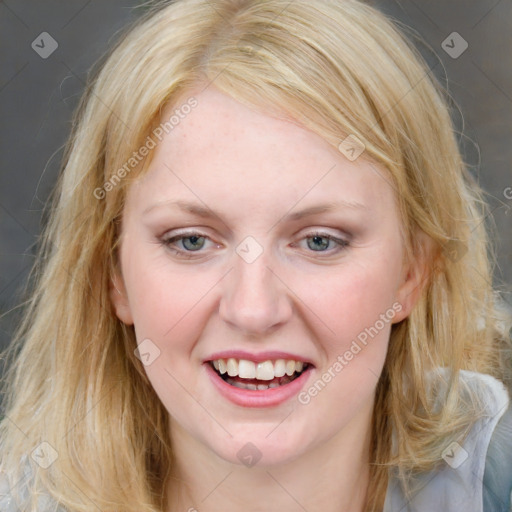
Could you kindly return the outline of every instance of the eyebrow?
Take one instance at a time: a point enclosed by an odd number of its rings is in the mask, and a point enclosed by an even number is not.
[[[367,210],[366,206],[358,202],[339,200],[337,201],[325,203],[308,207],[296,212],[285,214],[279,221],[296,221],[309,216],[322,213],[327,213],[339,209],[350,209]],[[163,201],[150,206],[143,211],[143,216],[156,208],[163,207],[176,207],[181,210],[199,217],[204,218],[221,217],[205,205],[178,200],[174,201]]]

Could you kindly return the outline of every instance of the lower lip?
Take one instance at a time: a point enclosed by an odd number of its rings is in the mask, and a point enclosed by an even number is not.
[[[312,366],[307,369],[298,377],[287,384],[274,388],[269,388],[265,390],[251,390],[238,388],[229,384],[222,379],[209,363],[205,363],[206,370],[212,382],[223,396],[237,405],[245,407],[267,407],[276,406],[288,400],[298,394],[304,386],[312,371]]]

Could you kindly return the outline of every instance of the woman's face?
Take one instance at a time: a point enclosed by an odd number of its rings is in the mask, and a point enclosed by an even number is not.
[[[261,458],[260,465],[287,462],[330,440],[343,430],[359,428],[370,421],[375,388],[383,367],[391,326],[409,314],[417,286],[412,269],[403,266],[403,249],[393,188],[384,170],[364,159],[364,153],[354,161],[313,133],[295,124],[254,112],[211,87],[195,95],[197,106],[184,115],[153,149],[154,157],[147,173],[130,187],[123,216],[120,252],[121,275],[116,277],[112,297],[118,317],[127,324],[134,324],[140,356],[152,386],[172,418],[171,427],[228,462],[245,463],[246,456]],[[169,120],[177,105],[163,113],[162,122]]]

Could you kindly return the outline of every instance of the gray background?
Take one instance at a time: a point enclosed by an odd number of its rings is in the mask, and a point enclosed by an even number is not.
[[[64,143],[71,127],[70,120],[84,86],[88,69],[115,40],[115,33],[142,11],[132,9],[139,3],[134,0],[86,0],[48,1],[9,0],[0,2],[0,112],[1,116],[0,163],[0,349],[8,344],[21,313],[22,290],[34,260],[34,254],[42,224],[42,208],[56,180]],[[494,279],[511,305],[512,259],[512,199],[505,197],[505,190],[512,185],[512,1],[507,0],[441,1],[380,0],[374,3],[385,12],[409,26],[423,42],[420,47],[434,73],[448,88],[454,100],[453,116],[460,133],[460,143],[467,161],[487,193],[492,215],[486,220],[495,222],[498,233],[497,249],[499,264]],[[58,48],[45,60],[30,46],[42,32],[47,32],[58,42]],[[458,32],[468,44],[468,49],[457,58],[450,57],[441,45],[452,32]],[[451,43],[449,38],[448,43],[458,49],[459,42]]]

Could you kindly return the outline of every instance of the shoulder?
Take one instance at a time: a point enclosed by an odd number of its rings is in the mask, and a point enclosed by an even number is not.
[[[511,473],[509,468],[512,463],[512,441],[511,437],[512,419],[509,396],[504,384],[488,375],[462,370],[459,374],[460,393],[474,403],[480,404],[482,413],[478,420],[471,424],[467,436],[462,440],[450,443],[443,451],[438,469],[416,475],[413,482],[415,491],[412,496],[406,497],[402,484],[394,475],[390,476],[384,512],[392,512],[399,510],[406,512],[430,512],[435,509],[445,512],[508,512],[510,505],[510,487]],[[441,400],[445,392],[439,382],[447,384],[449,380],[449,371],[440,369],[430,376],[437,381],[436,389],[440,394]],[[497,473],[501,474],[501,480],[494,480]]]
[[[30,509],[32,498],[29,488],[33,478],[32,472],[28,463],[21,464],[22,469],[21,476],[17,475],[16,478],[5,470],[0,471],[0,512],[18,512],[22,511],[47,512],[65,512],[67,511],[48,495],[44,493],[38,493],[37,499]]]
[[[14,473],[5,468],[0,469],[0,510],[3,512],[18,512],[26,501],[28,496],[27,487],[27,483],[30,479],[30,470],[28,464],[20,463],[21,472]]]
[[[483,495],[484,511],[495,511],[503,510],[512,512],[512,406],[511,404],[500,419],[494,430],[487,452],[483,482]]]
[[[17,505],[14,501],[14,497],[11,492],[11,487],[9,484],[7,477],[5,473],[0,473],[0,510],[7,512],[17,512]]]

